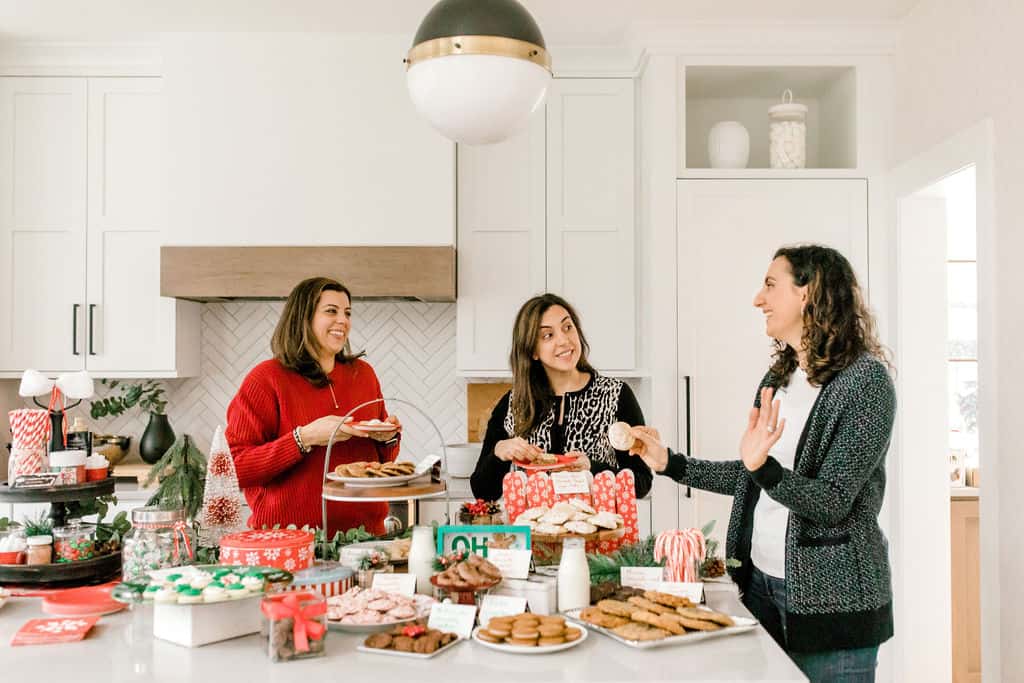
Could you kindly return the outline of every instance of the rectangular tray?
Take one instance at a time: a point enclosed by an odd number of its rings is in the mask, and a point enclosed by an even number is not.
[[[736,625],[713,631],[689,632],[683,635],[673,635],[659,640],[645,641],[628,640],[622,637],[608,629],[594,625],[579,618],[582,609],[568,610],[562,613],[565,617],[591,630],[596,631],[624,645],[637,649],[648,649],[681,645],[687,645],[717,638],[735,635],[753,630],[758,625],[758,621],[752,618],[740,616],[731,616]]]
[[[374,654],[395,656],[414,659],[429,659],[449,650],[467,639],[461,637],[438,649],[432,653],[426,654],[411,652],[405,652],[389,649],[371,648],[361,644],[355,648],[359,651]]]

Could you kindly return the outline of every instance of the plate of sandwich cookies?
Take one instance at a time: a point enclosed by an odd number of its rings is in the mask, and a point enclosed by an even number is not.
[[[473,639],[478,643],[491,649],[518,654],[542,654],[560,651],[576,646],[587,638],[587,629],[567,624],[566,619],[559,615],[538,615],[530,613],[521,613],[514,615],[491,618],[487,624],[477,627],[473,633]]]
[[[693,644],[704,640],[746,632],[754,628],[758,622],[750,617],[732,616],[696,605],[686,598],[656,591],[646,591],[641,595],[634,595],[625,600],[603,599],[591,607],[565,612],[569,619],[586,625],[626,645],[642,649],[672,645]]]
[[[336,466],[334,471],[327,474],[329,480],[340,482],[350,486],[390,486],[402,484],[420,476],[416,471],[416,464],[408,461],[394,462],[372,462],[359,461]]]

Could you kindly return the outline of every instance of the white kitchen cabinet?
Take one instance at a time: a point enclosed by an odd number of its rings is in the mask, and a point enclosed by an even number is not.
[[[636,366],[636,298],[634,248],[635,232],[634,180],[635,172],[634,82],[630,79],[575,79],[554,81],[547,105],[548,145],[547,172],[547,245],[548,289],[565,297],[576,308],[591,347],[590,362],[601,370],[630,370]]]
[[[545,111],[536,113],[526,131],[498,145],[458,147],[458,306],[457,369],[464,375],[509,373],[508,357],[515,314],[524,300],[545,290],[564,296],[578,311],[591,348],[591,362],[601,370],[628,371],[636,368],[635,205],[634,88],[632,79],[555,79],[550,87]]]
[[[86,368],[98,376],[174,377],[196,374],[199,369],[199,305],[159,296],[159,246],[166,227],[166,119],[159,78],[7,78],[0,80],[0,213],[0,238],[9,249],[14,276],[0,283],[0,325],[11,331],[0,343],[0,371],[12,377],[31,367],[49,373]]]
[[[812,242],[834,247],[851,261],[863,289],[867,290],[867,181],[863,179],[772,180],[682,180],[677,182],[678,309],[680,448],[685,444],[685,379],[690,377],[691,449],[694,457],[716,460],[735,459],[740,436],[758,384],[770,363],[770,341],[765,335],[763,314],[752,305],[776,249],[783,245]],[[694,498],[680,500],[680,525],[689,526],[717,519],[716,536],[724,538],[731,502],[729,497],[694,491]]]
[[[507,370],[514,318],[519,308],[529,297],[544,291],[546,282],[545,239],[545,174],[546,134],[544,113],[535,113],[525,131],[501,143],[482,146],[458,145],[458,226],[457,367],[464,371]]]

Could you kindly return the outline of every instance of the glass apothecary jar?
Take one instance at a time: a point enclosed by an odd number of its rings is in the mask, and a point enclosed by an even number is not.
[[[269,596],[263,599],[261,607],[265,620],[260,632],[267,634],[266,648],[271,661],[278,662],[324,656],[327,631],[325,598],[321,595],[310,592],[289,592],[284,594]]]
[[[64,526],[58,527],[53,530],[53,539],[54,561],[58,563],[76,562],[91,559],[96,556],[95,545],[95,533],[94,526],[90,524],[83,524],[77,519],[72,519]]]
[[[122,541],[122,557],[124,581],[129,582],[148,575],[149,571],[183,565],[192,558],[195,542],[194,533],[187,523],[184,508],[173,509],[151,506],[132,509],[132,528]]]
[[[806,118],[808,110],[806,105],[792,102],[793,94],[788,88],[783,94],[782,103],[769,108],[769,155],[771,168],[791,169],[806,168]]]

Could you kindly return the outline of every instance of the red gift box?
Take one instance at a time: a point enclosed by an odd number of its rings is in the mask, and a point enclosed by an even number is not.
[[[265,530],[253,530],[226,535],[220,540],[220,563],[229,565],[270,566],[292,572],[307,569],[313,565],[314,557],[314,533],[293,529],[267,529]]]

